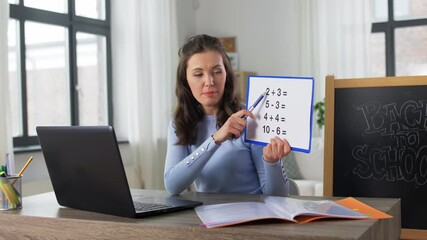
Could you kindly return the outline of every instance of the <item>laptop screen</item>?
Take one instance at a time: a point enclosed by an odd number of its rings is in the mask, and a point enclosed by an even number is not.
[[[129,187],[113,127],[107,126],[38,126],[36,130],[58,203],[63,206],[84,210],[128,217],[139,217],[191,208],[202,204],[201,202],[185,200],[172,197],[156,197],[143,195],[144,199],[151,199],[151,203],[144,202],[144,204],[152,206],[156,204],[155,208],[149,207],[150,210],[136,211]]]

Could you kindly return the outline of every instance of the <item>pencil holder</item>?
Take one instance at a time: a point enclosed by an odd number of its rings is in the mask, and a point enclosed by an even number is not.
[[[9,176],[5,177],[0,177],[0,210],[7,210],[18,209],[22,208],[22,198],[21,191],[22,187],[21,176]]]

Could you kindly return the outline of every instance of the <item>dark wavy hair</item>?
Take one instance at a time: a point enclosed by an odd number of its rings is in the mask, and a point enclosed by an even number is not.
[[[179,52],[180,61],[177,69],[177,79],[175,92],[177,97],[177,104],[173,116],[176,133],[178,140],[176,144],[181,145],[195,144],[197,135],[197,124],[203,118],[205,114],[201,105],[195,98],[192,93],[188,83],[186,73],[188,65],[188,60],[195,54],[211,50],[216,51],[221,54],[226,73],[226,79],[223,96],[219,106],[219,110],[217,113],[217,121],[216,123],[218,130],[232,114],[242,109],[239,98],[235,90],[236,79],[229,59],[222,44],[218,38],[204,34],[191,37],[182,47]]]

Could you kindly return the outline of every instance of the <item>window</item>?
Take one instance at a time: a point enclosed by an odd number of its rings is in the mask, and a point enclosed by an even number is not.
[[[373,3],[372,16],[373,22],[372,26],[371,47],[371,57],[372,65],[371,74],[375,76],[395,76],[418,75],[427,75],[427,36],[427,1],[423,0],[375,0]]]
[[[14,147],[24,147],[38,144],[35,128],[40,125],[112,125],[111,66],[109,0],[93,0],[89,1],[69,0],[9,0],[10,6],[10,14],[8,38],[9,56],[9,83],[10,87],[13,125]]]
[[[70,95],[68,90],[69,74],[67,63],[68,54],[67,53],[67,32],[64,27],[47,24],[42,24],[30,21],[26,21],[24,25],[25,31],[25,40],[26,52],[25,57],[26,93],[27,120],[28,134],[32,136],[36,135],[35,128],[38,125],[59,125],[63,124],[67,125],[71,125],[70,114]],[[19,134],[23,134],[22,127]]]

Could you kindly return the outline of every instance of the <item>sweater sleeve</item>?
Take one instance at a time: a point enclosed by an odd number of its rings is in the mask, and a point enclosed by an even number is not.
[[[252,145],[251,150],[254,161],[257,171],[262,191],[264,195],[281,196],[289,196],[289,184],[285,169],[281,160],[275,163],[270,163],[263,160],[262,146],[256,145]]]
[[[190,153],[186,145],[179,145],[175,144],[178,140],[171,120],[168,129],[168,137],[167,150],[164,174],[164,181],[166,190],[173,195],[179,194],[192,184],[195,179],[213,154],[218,149],[220,145],[215,144],[214,140],[211,136],[203,142],[194,152]]]
[[[266,171],[265,178],[265,183],[262,189],[263,193],[266,195],[284,196],[288,196],[289,194],[289,184],[287,176],[281,159],[278,162],[274,163],[269,163],[263,160],[264,166]]]

